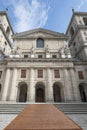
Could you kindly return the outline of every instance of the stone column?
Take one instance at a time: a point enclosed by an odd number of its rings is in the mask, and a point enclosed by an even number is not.
[[[74,100],[77,101],[81,101],[80,92],[79,91],[79,87],[76,80],[75,70],[73,68],[70,70],[71,72],[72,83],[74,95]]]
[[[6,99],[8,92],[9,85],[10,77],[10,69],[8,68],[7,67],[5,80],[3,91],[2,96],[2,101],[6,101]]]
[[[66,102],[70,102],[74,101],[73,97],[73,93],[71,81],[71,78],[68,71],[70,70],[64,69],[64,85],[66,92]]]
[[[47,82],[47,87],[46,85],[47,89],[46,96],[46,101],[48,102],[52,102],[53,100],[53,88],[52,84],[53,86],[52,81],[52,74],[51,69],[48,68],[47,71],[47,80],[46,78]]]
[[[31,102],[35,102],[35,92],[34,79],[34,75],[35,77],[34,73],[34,69],[32,68],[31,67],[30,74],[30,84],[28,90],[28,101]]]
[[[16,86],[17,76],[17,68],[14,68],[13,70],[13,74],[11,87],[10,97],[10,101],[16,101],[16,96],[17,90],[16,92],[17,88]]]

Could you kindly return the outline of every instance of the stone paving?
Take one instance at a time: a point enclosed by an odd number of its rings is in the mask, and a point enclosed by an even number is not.
[[[3,130],[14,118],[18,115],[14,114],[0,114],[0,130]]]
[[[80,126],[84,129],[82,130],[87,130],[87,114],[67,114],[68,118],[69,117],[74,121]]]

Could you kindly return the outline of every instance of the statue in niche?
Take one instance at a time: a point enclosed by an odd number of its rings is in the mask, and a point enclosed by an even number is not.
[[[65,53],[64,47],[63,46],[60,50],[61,55],[64,55]]]
[[[65,50],[65,54],[70,54],[70,50],[67,45],[66,45],[64,49]]]
[[[48,44],[45,49],[46,53],[50,53],[49,50]]]
[[[31,53],[34,54],[35,50],[33,46],[32,44]]]

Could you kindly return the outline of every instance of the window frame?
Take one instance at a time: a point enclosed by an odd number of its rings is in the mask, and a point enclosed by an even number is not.
[[[0,80],[2,77],[2,71],[0,71]]]
[[[39,54],[38,57],[39,58],[43,58],[43,57],[44,56]],[[40,57],[40,56],[41,56],[41,57]]]
[[[59,69],[54,69],[54,78],[60,78],[60,73]]]
[[[36,41],[36,48],[44,48],[44,39],[40,38],[37,39],[37,41]],[[42,44],[41,46],[40,44]],[[42,43],[41,43],[42,42]]]
[[[84,77],[83,71],[78,71],[78,76],[81,81],[82,79],[83,81]]]
[[[54,53],[52,56],[53,59],[56,59],[57,57],[56,53],[55,55]]]
[[[26,69],[21,69],[21,78],[26,78]]]
[[[28,55],[24,55],[24,59],[25,58],[28,58]],[[27,57],[26,57],[26,56],[27,56]]]
[[[38,69],[37,72],[37,77],[39,78],[43,78],[43,69]]]

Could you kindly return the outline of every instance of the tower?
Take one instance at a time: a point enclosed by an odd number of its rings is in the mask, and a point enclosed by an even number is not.
[[[13,30],[10,23],[8,16],[6,11],[0,11],[0,57],[5,56],[3,55],[8,56],[10,54],[12,46],[12,41],[13,41],[11,36],[14,34]]]
[[[66,33],[69,37],[68,44],[69,47],[71,51],[71,55],[77,59],[81,61],[87,61],[87,13],[85,12],[73,12],[73,14],[67,30]]]

